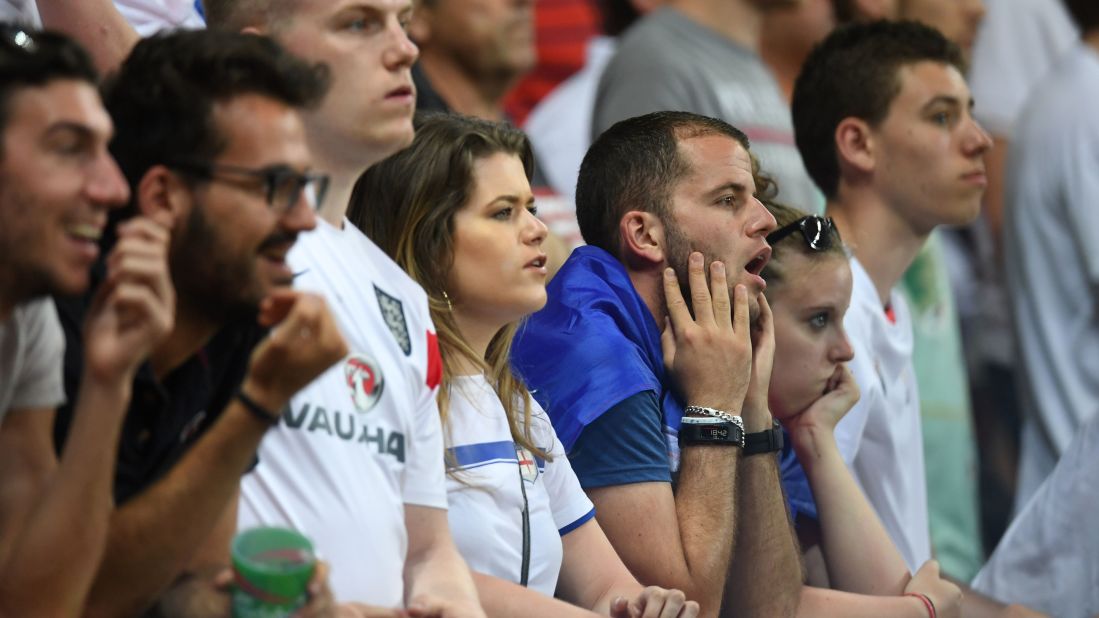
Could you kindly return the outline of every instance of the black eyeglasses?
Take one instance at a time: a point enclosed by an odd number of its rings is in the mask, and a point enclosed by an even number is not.
[[[327,192],[330,178],[326,175],[313,173],[301,173],[286,165],[277,165],[256,169],[232,165],[187,161],[172,161],[164,164],[168,167],[211,181],[217,180],[229,182],[246,178],[260,181],[266,193],[267,204],[276,214],[281,215],[291,210],[304,194],[311,207],[315,210],[320,207]]]
[[[769,234],[766,239],[768,243],[773,246],[794,232],[800,231],[808,247],[815,251],[822,251],[831,248],[833,241],[833,235],[837,241],[840,236],[832,218],[826,218],[815,215],[807,215]]]

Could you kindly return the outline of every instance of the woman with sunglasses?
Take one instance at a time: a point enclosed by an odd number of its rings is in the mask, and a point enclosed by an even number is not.
[[[529,184],[533,160],[528,139],[519,131],[501,124],[450,115],[419,116],[413,145],[368,170],[356,184],[348,218],[398,262],[427,291],[443,361],[439,403],[447,440],[449,521],[455,542],[473,571],[483,605],[489,616],[623,616],[696,617],[698,604],[685,601],[682,592],[642,586],[630,574],[605,537],[546,416],[510,369],[509,352],[518,322],[546,304],[546,256],[541,247],[548,230],[535,216],[534,200]]]
[[[832,221],[777,204],[767,204],[779,227],[767,237],[773,253],[762,274],[768,284],[765,293],[772,310],[775,332],[775,355],[768,400],[773,416],[783,423],[812,495],[799,495],[799,485],[790,483],[792,461],[784,461],[784,480],[791,504],[799,512],[796,523],[803,547],[810,584],[854,594],[833,593],[802,604],[799,616],[887,616],[958,616],[960,593],[955,586],[939,578],[937,565],[929,561],[913,577],[843,460],[834,436],[834,427],[859,398],[859,391],[846,364],[854,356],[842,323],[852,295],[852,275],[846,250]]]

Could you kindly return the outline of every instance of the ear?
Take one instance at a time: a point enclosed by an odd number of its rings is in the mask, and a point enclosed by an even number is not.
[[[873,172],[875,166],[874,151],[874,144],[870,127],[864,120],[852,117],[848,117],[842,120],[836,128],[834,137],[841,174],[853,172],[859,174],[867,174]]]
[[[136,191],[137,212],[145,216],[170,220],[173,227],[190,210],[192,201],[191,190],[178,176],[163,165],[155,165],[148,170],[139,182]]]
[[[628,264],[639,270],[654,267],[662,267],[666,263],[665,242],[665,236],[663,224],[657,216],[652,213],[640,211],[628,211],[620,221],[619,228],[622,250],[622,259]]]

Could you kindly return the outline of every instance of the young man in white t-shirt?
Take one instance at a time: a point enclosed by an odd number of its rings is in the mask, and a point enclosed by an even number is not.
[[[894,288],[936,226],[967,223],[977,215],[987,181],[983,160],[992,140],[971,115],[973,101],[963,75],[964,62],[961,50],[937,31],[914,22],[879,22],[836,30],[810,55],[795,85],[792,105],[797,144],[811,176],[827,197],[827,209],[852,252],[853,295],[844,323],[856,355],[850,365],[861,392],[861,399],[836,428],[836,438],[855,475],[911,571],[932,557],[919,401],[912,362],[912,324],[903,298]],[[966,590],[964,609],[966,616],[1035,616],[1025,608],[1000,604]]]
[[[280,429],[268,436],[260,450],[261,465],[243,481],[240,525],[277,524],[296,526],[310,536],[333,567],[332,587],[338,599],[391,608],[426,608],[431,616],[483,616],[469,572],[448,532],[441,428],[435,397],[441,374],[441,363],[424,291],[345,218],[353,184],[364,169],[411,143],[415,93],[409,72],[418,52],[405,33],[413,8],[409,0],[262,2],[210,1],[205,4],[210,26],[267,31],[298,55],[327,64],[333,76],[333,87],[319,108],[306,116],[307,136],[319,167],[331,175],[332,185],[316,232],[302,236],[288,260],[298,274],[295,286],[323,293],[336,316],[352,354],[293,399]]]
[[[963,61],[960,50],[933,29],[910,22],[878,23],[845,28],[833,33],[810,55],[794,87],[793,106],[797,143],[811,175],[828,198],[827,210],[853,252],[854,291],[845,324],[856,353],[851,366],[863,396],[837,428],[837,438],[860,482],[911,570],[931,558],[918,397],[911,360],[912,335],[907,306],[893,289],[936,225],[968,223],[978,213],[985,183],[983,156],[991,141],[970,114],[971,98],[962,73]]]

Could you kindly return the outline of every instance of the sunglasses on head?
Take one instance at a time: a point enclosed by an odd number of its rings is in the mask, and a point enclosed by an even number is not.
[[[822,251],[831,248],[834,235],[837,240],[839,235],[832,218],[826,218],[815,215],[808,215],[778,229],[767,236],[766,241],[772,246],[779,242],[796,231],[800,232],[807,246],[813,251]]]
[[[32,54],[36,52],[38,48],[38,43],[35,39],[36,34],[32,31],[17,25],[9,24],[0,24],[0,41],[3,41],[7,46],[17,48],[23,52],[28,54]]]

